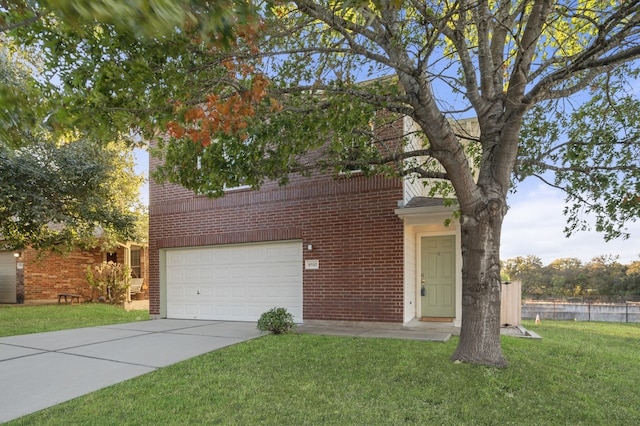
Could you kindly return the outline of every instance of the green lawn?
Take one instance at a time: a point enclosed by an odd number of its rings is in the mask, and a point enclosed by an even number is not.
[[[106,304],[86,303],[79,305],[61,304],[37,306],[0,306],[0,337],[82,327],[96,326],[150,319],[147,311],[126,311],[122,308]]]
[[[512,366],[503,370],[449,362],[458,338],[446,343],[387,339],[332,337],[296,334],[279,336],[270,335],[219,350],[154,372],[17,420],[9,424],[52,425],[82,424],[181,425],[197,424],[266,425],[393,425],[404,424],[427,425],[637,425],[640,418],[640,325],[544,321],[542,325],[524,324],[544,337],[540,341],[503,336],[503,348]]]

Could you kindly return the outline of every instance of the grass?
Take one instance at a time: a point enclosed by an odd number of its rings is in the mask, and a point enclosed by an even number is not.
[[[399,425],[558,425],[621,425],[638,424],[640,414],[640,324],[583,323],[545,321],[542,325],[524,324],[544,337],[540,341],[503,336],[503,349],[511,364],[507,369],[500,369],[452,363],[449,359],[457,343],[457,337],[446,343],[387,339],[336,337],[295,334],[279,336],[271,335],[209,353],[16,420],[11,425],[123,424],[138,425],[154,424],[173,425],[200,424],[251,425]]]
[[[37,306],[0,306],[0,337],[82,327],[96,326],[150,319],[147,311],[126,311],[121,307],[103,304],[91,303],[86,303],[79,305],[60,304]]]

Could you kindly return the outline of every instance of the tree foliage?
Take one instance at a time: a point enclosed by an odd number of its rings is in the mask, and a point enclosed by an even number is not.
[[[90,11],[70,25],[60,18],[67,8],[48,9],[55,1],[33,11],[37,21],[14,32],[17,38],[44,48],[46,69],[61,80],[60,96],[66,108],[55,118],[105,135],[136,129],[147,137],[160,136],[156,153],[164,160],[155,177],[210,195],[221,195],[224,187],[245,184],[255,187],[274,179],[286,184],[289,174],[357,168],[367,173],[390,173],[415,178],[436,178],[450,183],[459,205],[463,255],[463,320],[460,344],[453,359],[504,366],[499,337],[500,234],[510,188],[518,180],[534,175],[567,192],[568,233],[584,228],[584,212],[596,214],[596,228],[611,237],[624,233],[624,221],[637,218],[639,184],[637,125],[639,106],[627,79],[636,77],[635,61],[640,53],[640,2],[578,0],[558,3],[551,0],[443,1],[280,1],[257,3],[251,20],[237,18],[222,34],[201,30],[220,13],[211,1],[184,1],[177,3],[179,24],[173,20],[160,35],[140,37],[136,29]],[[392,143],[384,127],[405,116],[412,121],[415,131],[405,139],[406,145]],[[455,125],[456,118],[477,116],[481,133],[473,138]],[[159,9],[145,12],[144,5],[165,3],[148,1],[127,2],[151,20],[164,16]],[[89,2],[74,0],[75,4],[85,8]],[[113,8],[106,15],[120,16]],[[116,3],[104,0],[99,7]]]
[[[42,128],[42,124],[39,120],[46,115],[46,102],[42,99],[41,92],[32,77],[31,66],[38,61],[31,57],[26,51],[18,49],[13,42],[0,34],[0,139],[11,148],[28,144]]]
[[[0,182],[0,230],[6,247],[15,249],[30,246],[39,250],[51,249],[64,251],[72,248],[74,244],[95,245],[100,237],[107,245],[116,239],[125,240],[135,239],[133,232],[137,217],[133,209],[137,200],[141,178],[134,173],[132,156],[117,145],[106,146],[93,144],[82,140],[57,146],[50,143],[32,143],[27,147],[12,150],[3,145],[0,150],[0,168],[2,175]]]
[[[541,259],[536,256],[530,255],[525,257],[516,257],[503,262],[502,269],[509,281],[512,280],[517,280],[521,282],[522,286],[522,292],[535,294],[541,292],[545,284],[541,273],[542,263]]]
[[[530,174],[566,192],[566,205],[564,212],[569,219],[564,232],[568,235],[595,227],[595,231],[602,232],[607,240],[619,237],[628,237],[625,225],[640,218],[640,185],[638,181],[639,167],[637,159],[640,154],[638,144],[640,127],[639,104],[634,86],[628,82],[637,80],[638,70],[634,65],[619,68],[611,74],[607,74],[593,80],[584,95],[585,101],[581,104],[562,107],[557,101],[546,101],[537,105],[527,117],[521,148],[522,153],[515,171],[523,173],[518,180]],[[595,219],[595,224],[591,225],[591,218]],[[550,115],[548,111],[559,111]]]
[[[616,256],[603,255],[595,257],[585,264],[576,258],[565,258],[557,259],[545,266],[534,256],[518,257],[504,261],[504,269],[509,272],[511,278],[521,281],[523,297],[528,298],[540,298],[551,297],[555,298],[582,297],[605,298],[616,300],[640,300],[640,275],[638,269],[638,260],[626,265],[621,264]]]
[[[372,121],[381,119],[375,112],[384,110],[415,117],[411,88],[425,92],[434,110],[455,119],[468,110],[480,116],[501,114],[501,126],[521,128],[521,122],[506,122],[506,107],[525,120],[517,158],[504,162],[518,180],[534,174],[567,192],[568,233],[586,228],[586,212],[597,216],[596,228],[613,237],[624,234],[624,223],[638,216],[636,158],[637,101],[625,82],[636,74],[635,68],[620,66],[637,55],[635,17],[636,2],[599,3],[587,0],[555,5],[551,2],[427,2],[421,5],[410,2],[264,2],[251,7],[243,2],[228,2],[224,14],[217,5],[196,1],[147,1],[128,2],[46,1],[44,11],[32,9],[31,16],[47,16],[39,24],[22,28],[21,37],[43,42],[51,72],[61,77],[68,96],[63,114],[78,126],[104,126],[102,134],[128,130],[133,124],[150,136],[167,130],[174,139],[160,147],[166,165],[157,176],[202,192],[219,195],[225,186],[236,186],[240,181],[256,186],[268,179],[286,180],[286,174],[315,168],[338,169],[353,145],[370,146]],[[412,154],[377,139],[378,150],[359,149],[367,155],[354,161],[373,172],[392,168],[401,173],[441,178],[440,160],[429,142],[462,136],[448,126],[436,135],[435,127],[420,123],[424,146]],[[329,138],[332,145],[310,165],[307,151],[319,148]],[[473,176],[462,173],[457,187],[472,187]],[[221,27],[212,21],[224,21],[228,45],[220,42]],[[362,80],[392,75],[396,79],[360,84]],[[564,99],[577,93],[584,97],[568,104]],[[141,17],[143,25],[133,25],[129,17]],[[325,138],[307,138],[308,134],[322,134]],[[525,37],[532,39],[524,49]]]
[[[138,215],[135,211],[142,179],[133,172],[134,162],[129,147],[122,143],[95,142],[95,136],[78,132],[57,122],[54,116],[60,105],[55,98],[45,95],[46,90],[36,78],[40,58],[32,52],[20,48],[10,39],[0,35],[0,239],[4,248],[18,249],[30,246],[39,250],[68,250],[76,244],[94,245],[99,236],[103,244],[111,245],[115,239],[132,239]]]
[[[203,37],[222,39],[232,31],[239,23],[253,19],[257,12],[254,2],[242,0],[135,0],[124,2],[116,0],[43,0],[36,2],[21,0],[0,1],[0,32],[5,32],[29,26],[41,19],[51,19],[82,32],[87,22],[98,22],[114,26],[119,30],[134,33],[140,37],[150,38],[167,36],[184,29],[202,33]]]

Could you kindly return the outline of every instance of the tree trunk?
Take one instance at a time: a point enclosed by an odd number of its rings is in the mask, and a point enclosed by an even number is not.
[[[500,337],[500,311],[501,295],[500,258],[499,254],[501,229],[507,201],[499,202],[494,200],[487,203],[481,211],[473,217],[463,215],[461,219],[462,233],[461,240],[463,261],[462,280],[462,327],[458,346],[451,360],[502,367],[508,366],[502,352]]]

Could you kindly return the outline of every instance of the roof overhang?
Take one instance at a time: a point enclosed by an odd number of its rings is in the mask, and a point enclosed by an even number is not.
[[[423,197],[416,197],[403,207],[395,209],[394,213],[408,224],[413,225],[431,223],[438,221],[444,222],[446,219],[451,218],[453,214],[456,210],[458,206],[446,206],[443,199]]]
[[[116,244],[121,247],[125,248],[140,247],[145,248],[149,246],[148,242],[143,242],[127,241],[125,242],[117,241]]]

